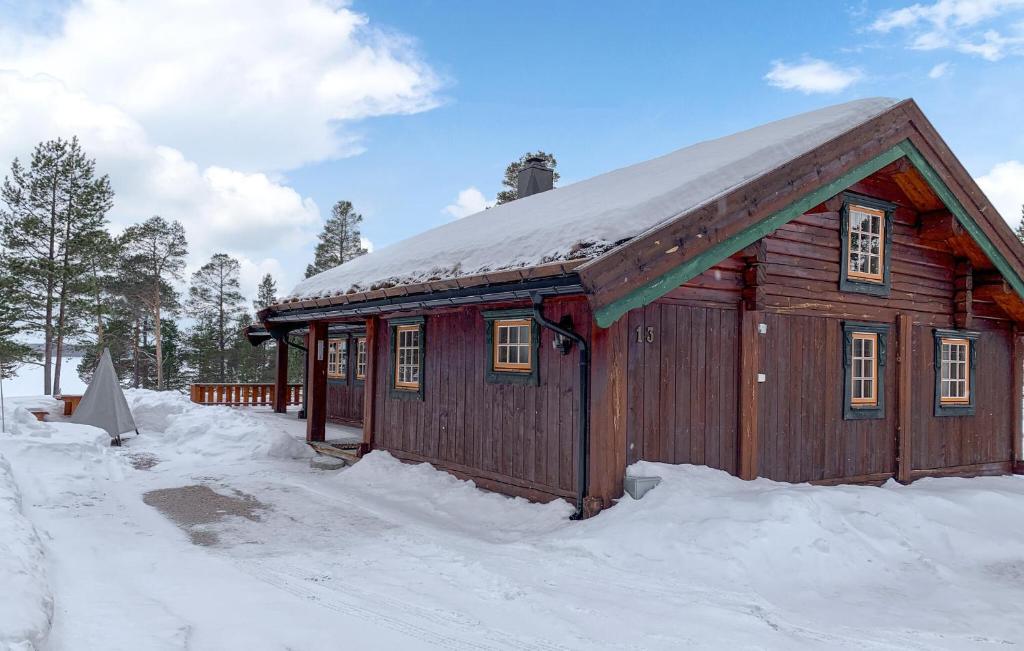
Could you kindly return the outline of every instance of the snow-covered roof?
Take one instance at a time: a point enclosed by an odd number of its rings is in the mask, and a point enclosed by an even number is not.
[[[380,288],[538,265],[559,260],[590,258],[719,197],[734,188],[764,174],[854,128],[892,107],[897,100],[880,97],[849,102],[794,116],[722,138],[702,142],[656,158],[492,208],[424,232],[304,280],[295,287],[288,300],[320,298]]]

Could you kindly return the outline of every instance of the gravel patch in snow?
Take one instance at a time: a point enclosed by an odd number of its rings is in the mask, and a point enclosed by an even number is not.
[[[207,526],[234,517],[240,517],[252,521],[260,521],[260,512],[268,507],[251,495],[235,490],[231,496],[213,491],[209,486],[199,484],[149,491],[143,495],[143,502],[157,509],[187,532],[194,544],[210,546],[215,545],[220,541],[215,533]]]

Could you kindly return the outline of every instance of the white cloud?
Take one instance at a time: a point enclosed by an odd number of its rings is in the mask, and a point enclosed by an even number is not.
[[[874,30],[885,34],[897,30],[907,30],[910,35],[909,48],[921,50],[952,49],[967,54],[977,55],[993,62],[1011,54],[1024,54],[1024,32],[1019,25],[1010,29],[1009,35],[996,29],[1006,29],[1008,16],[1024,11],[1024,0],[939,0],[929,4],[918,3],[897,9],[883,12],[870,26]]]
[[[472,186],[459,192],[455,202],[446,206],[442,211],[455,219],[460,219],[467,216],[481,211],[493,205],[493,202],[487,200],[485,196],[475,187]]]
[[[358,139],[343,129],[346,122],[371,116],[415,112],[435,106],[438,80],[405,38],[372,30],[366,17],[342,6],[333,8],[311,0],[287,2],[255,1],[138,3],[88,0],[68,6],[61,31],[48,35],[25,35],[0,25],[0,177],[15,156],[26,158],[39,140],[77,135],[101,172],[110,174],[116,197],[110,217],[115,229],[155,214],[184,223],[190,243],[189,267],[197,267],[216,251],[238,256],[247,274],[275,273],[283,295],[300,279],[322,221],[318,205],[280,181],[277,171],[358,151]]]
[[[312,0],[236,0],[127,3],[110,0],[87,0],[69,6],[59,35],[0,38],[0,69],[54,76],[96,101],[117,106],[138,121],[155,142],[180,149],[202,165],[218,165],[246,170],[280,170],[360,151],[356,135],[343,130],[344,122],[374,116],[417,112],[436,106],[439,79],[419,58],[410,40],[371,28],[366,15]]]
[[[115,230],[156,213],[184,223],[190,243],[190,262],[200,262],[215,252],[226,250],[240,251],[249,256],[270,255],[303,247],[311,240],[320,222],[319,208],[311,200],[257,172],[250,173],[213,166],[204,169],[186,158],[180,150],[151,143],[141,125],[112,105],[96,103],[83,94],[68,90],[56,79],[39,76],[29,79],[12,72],[0,72],[0,161],[11,161],[15,156],[26,159],[39,139],[79,136],[87,153],[97,159],[98,171],[110,174],[116,197],[110,217]]]
[[[996,164],[989,173],[977,179],[979,185],[993,204],[1003,217],[1011,226],[1016,227],[1021,217],[1022,206],[1024,206],[1024,162],[1013,160]]]
[[[948,62],[943,62],[932,67],[928,73],[928,77],[932,79],[938,79],[944,76],[948,73],[950,67]]]
[[[842,68],[826,61],[810,58],[806,58],[798,63],[788,63],[781,61],[773,61],[772,68],[764,77],[771,85],[788,90],[796,90],[806,93],[835,93],[843,90],[862,79],[864,74],[857,68]]]

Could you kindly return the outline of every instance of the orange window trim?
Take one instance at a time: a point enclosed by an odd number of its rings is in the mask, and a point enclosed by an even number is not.
[[[366,337],[356,337],[356,378],[364,381],[366,372],[366,367],[368,360],[366,345]]]
[[[960,347],[963,349],[964,367],[965,372],[962,380],[957,379],[957,383],[963,382],[964,386],[964,396],[940,396],[940,404],[969,404],[971,399],[970,392],[971,367],[970,352],[970,344],[967,339],[955,338],[942,338],[940,344],[940,351],[942,346],[948,345],[952,347]],[[945,377],[941,377],[942,385],[943,390],[948,385],[948,381],[952,378]]]
[[[856,332],[851,335],[854,341],[859,340],[870,341],[872,350],[871,363],[871,376],[862,376],[862,379],[871,379],[871,396],[857,397],[853,397],[851,388],[851,404],[857,406],[876,406],[878,402],[878,335],[875,333],[860,333]],[[851,384],[854,379],[853,374],[853,366],[851,363]]]
[[[492,337],[493,341],[492,345],[493,367],[495,371],[518,372],[531,372],[533,360],[532,355],[532,319],[509,319],[507,320],[495,320],[493,325],[494,331]],[[499,335],[501,328],[516,328],[525,326],[529,330],[525,342],[521,341],[512,346],[526,347],[527,362],[500,362],[499,349],[501,345]],[[504,345],[509,348],[509,343]]]
[[[419,332],[419,325],[400,325],[395,327],[395,334],[396,340],[395,347],[394,380],[396,388],[402,389],[419,390],[419,381],[401,381],[400,376],[402,367],[400,363],[401,353],[403,349],[401,342],[402,341],[401,334],[408,332]],[[419,351],[420,347],[417,342],[416,346],[411,346],[403,347],[407,350],[415,350]],[[422,361],[418,356],[416,366],[418,371]]]
[[[847,268],[847,277],[857,279],[880,283],[884,281],[885,237],[885,212],[880,210],[858,205],[850,205],[848,209],[849,216],[847,220],[847,258],[846,262]],[[851,268],[851,262],[852,254],[857,252],[853,251],[852,246],[853,220],[851,215],[856,212],[878,217],[879,221],[879,272],[874,274],[857,270]]]
[[[327,374],[329,378],[342,378],[341,358],[342,356],[341,347],[342,340],[338,339],[328,339],[327,369]]]

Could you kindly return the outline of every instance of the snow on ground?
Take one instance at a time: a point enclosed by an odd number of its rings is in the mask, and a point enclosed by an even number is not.
[[[960,649],[1024,643],[1024,622],[1018,612],[1024,593],[1024,478],[932,479],[905,486],[827,488],[740,480],[706,468],[640,463],[630,472],[661,475],[664,482],[639,502],[629,499],[586,523],[570,523],[568,503],[539,505],[484,492],[428,466],[405,465],[379,451],[341,472],[310,469],[308,448],[295,442],[295,423],[267,413],[194,406],[181,396],[138,391],[128,393],[142,433],[120,449],[108,447],[102,431],[62,423],[35,424],[24,410],[7,407],[16,433],[0,437],[0,448],[22,493],[21,505],[0,463],[0,586],[14,585],[21,614],[10,618],[0,595],[0,649],[29,639],[47,626],[47,595],[53,595],[52,630],[40,649],[677,649],[681,647],[799,649]]]
[[[35,396],[40,394],[43,389],[43,367],[38,365],[25,365],[19,368],[15,377],[4,381],[4,393],[5,397]],[[86,387],[84,382],[78,377],[77,368],[81,358],[77,357],[65,357],[62,362],[61,383],[63,392],[69,394],[83,394]]]

